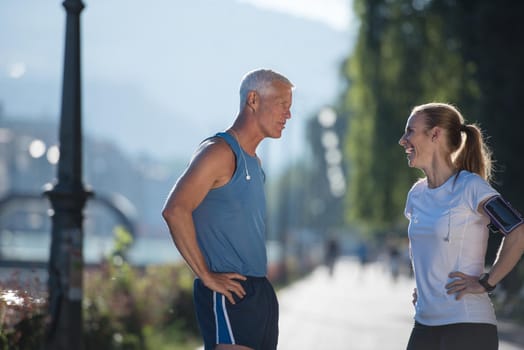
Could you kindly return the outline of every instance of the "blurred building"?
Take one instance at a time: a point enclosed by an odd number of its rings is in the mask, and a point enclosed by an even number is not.
[[[133,232],[138,248],[146,242],[156,242],[155,247],[143,247],[132,253],[138,263],[159,262],[169,258],[169,254],[176,255],[174,247],[170,243],[170,238],[160,214],[163,202],[175,180],[183,169],[183,162],[168,164],[145,155],[135,156],[127,154],[111,141],[99,140],[86,134],[83,144],[83,183],[95,193],[95,197],[88,201],[85,212],[85,235],[84,254],[87,262],[96,262],[111,249],[114,229],[120,225]],[[0,261],[17,260],[47,261],[51,230],[48,212],[51,208],[46,197],[42,196],[44,184],[53,182],[56,176],[56,165],[59,159],[58,136],[58,124],[47,119],[37,120],[4,116],[0,107]]]

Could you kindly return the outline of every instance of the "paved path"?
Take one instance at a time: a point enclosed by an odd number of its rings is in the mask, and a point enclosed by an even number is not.
[[[413,323],[413,307],[411,303],[411,296],[414,285],[413,280],[401,277],[395,283],[389,276],[381,264],[371,264],[363,269],[354,261],[349,258],[345,258],[337,263],[334,275],[330,277],[325,267],[319,267],[309,276],[279,291],[280,315],[280,326],[279,350],[306,350],[310,349],[349,350],[386,350],[404,349]],[[524,342],[519,345],[501,340],[499,350],[524,350]]]

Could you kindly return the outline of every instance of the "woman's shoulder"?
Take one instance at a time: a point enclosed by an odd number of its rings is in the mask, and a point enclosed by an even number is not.
[[[457,174],[456,184],[460,184],[464,186],[479,186],[479,185],[483,186],[488,185],[489,187],[489,183],[483,178],[479,175],[475,173],[466,170],[462,170],[459,174]]]
[[[426,186],[427,188],[427,178],[420,178],[413,184],[409,192],[410,193],[414,193],[422,191]]]
[[[457,187],[461,193],[463,193],[465,197],[469,201],[472,208],[476,209],[481,201],[491,196],[498,194],[498,193],[491,185],[491,184],[482,177],[477,174],[466,171],[462,171],[459,175],[460,175],[457,180]]]

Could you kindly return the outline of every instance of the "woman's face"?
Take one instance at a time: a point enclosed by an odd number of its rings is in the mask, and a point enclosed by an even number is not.
[[[427,128],[424,117],[420,114],[413,114],[408,118],[405,130],[405,132],[399,140],[399,144],[404,148],[407,155],[408,163],[409,167],[415,167],[421,169],[425,168],[431,164],[432,155],[434,151],[434,147],[432,143],[431,134],[426,130]]]

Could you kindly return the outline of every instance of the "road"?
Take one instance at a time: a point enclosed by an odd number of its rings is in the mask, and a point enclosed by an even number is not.
[[[394,282],[382,264],[370,264],[363,268],[349,258],[344,258],[337,263],[333,276],[329,276],[326,267],[319,267],[310,275],[278,292],[280,307],[280,324],[279,350],[313,349],[346,350],[364,350],[405,349],[413,323],[413,306],[410,302],[414,284],[412,279],[402,276]],[[523,350],[524,346],[501,340],[499,350]]]

